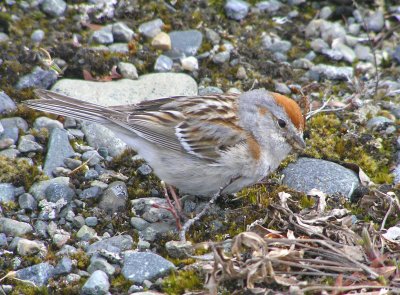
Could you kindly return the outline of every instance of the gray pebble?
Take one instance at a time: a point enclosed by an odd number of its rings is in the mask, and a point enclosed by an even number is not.
[[[25,193],[20,196],[19,196],[18,200],[20,208],[29,211],[35,211],[37,208],[37,202],[34,197],[30,194],[29,193]]]
[[[115,267],[108,263],[106,259],[99,257],[93,256],[91,260],[91,262],[87,270],[90,273],[92,273],[98,270],[100,270],[104,272],[109,276],[112,276],[115,272]]]
[[[202,39],[203,37],[201,32],[197,30],[189,30],[185,31],[173,31],[169,33],[171,41],[172,50],[165,54],[173,58],[179,58],[189,56],[195,56],[202,43]]]
[[[48,201],[51,202],[55,203],[61,199],[63,199],[68,203],[70,203],[75,195],[75,193],[73,189],[68,185],[61,183],[52,183],[46,188],[45,192],[45,196]]]
[[[51,70],[44,70],[37,66],[34,69],[31,73],[21,77],[18,81],[16,85],[16,89],[20,90],[31,87],[46,89],[50,88],[57,80],[57,74],[55,71]]]
[[[85,219],[85,223],[87,226],[94,227],[98,224],[98,220],[97,217],[93,216],[94,217],[88,217]]]
[[[149,38],[152,38],[156,36],[157,34],[161,32],[161,29],[164,25],[163,21],[160,19],[157,19],[141,24],[138,29],[139,33]]]
[[[386,129],[388,126],[393,124],[394,122],[391,120],[385,117],[381,116],[377,116],[370,119],[367,123],[366,127],[373,130],[382,129]]]
[[[118,68],[120,72],[124,79],[125,78],[135,80],[139,78],[136,67],[133,64],[124,62],[120,62],[119,64],[118,62]]]
[[[69,274],[72,270],[72,265],[73,267],[72,260],[68,257],[62,257],[61,259],[56,266],[54,270],[54,274],[57,275],[64,275]]]
[[[93,180],[98,178],[99,177],[99,173],[95,170],[94,169],[90,169],[86,171],[84,177],[87,180]]]
[[[2,203],[15,202],[15,188],[13,184],[9,183],[0,183],[0,204]]]
[[[125,23],[119,22],[112,25],[112,32],[114,40],[114,41],[121,42],[130,42],[134,36],[134,33]]]
[[[40,43],[44,38],[45,36],[45,32],[43,30],[39,29],[38,29],[34,31],[33,31],[31,35],[31,38],[32,42],[36,43]]]
[[[79,198],[84,199],[89,199],[96,198],[100,196],[102,192],[102,190],[100,187],[96,186],[93,186],[84,190],[79,194]]]
[[[94,32],[93,33],[91,37],[91,42],[93,42],[99,44],[112,44],[114,41],[114,39],[111,26],[107,26],[103,28]]]
[[[82,154],[82,160],[86,162],[87,161],[89,162],[87,163],[89,166],[93,166],[100,163],[100,162],[103,158],[101,157],[97,151],[93,150],[92,151],[88,151]]]
[[[17,108],[15,103],[4,91],[0,91],[0,114],[16,110],[16,108]]]
[[[246,2],[241,0],[227,0],[226,3],[224,7],[226,15],[230,18],[239,21],[246,17],[249,11],[249,9],[250,5]]]
[[[95,270],[88,279],[83,286],[81,291],[83,295],[100,295],[107,294],[109,290],[110,286],[109,280],[107,274],[101,270]]]
[[[6,234],[6,235],[15,236],[21,236],[32,232],[33,230],[32,226],[29,224],[24,222],[20,222],[9,218],[0,218],[0,232],[2,232]]]
[[[50,264],[47,262],[43,263],[42,263],[34,265],[33,266],[21,269],[16,272],[16,277],[19,279],[32,282],[36,285],[38,286],[42,286],[46,285],[49,279],[54,276],[54,267]]]
[[[130,223],[132,226],[134,228],[139,231],[141,231],[143,230],[150,225],[150,223],[143,219],[139,217],[131,217]]]
[[[41,5],[41,9],[47,14],[54,17],[58,17],[63,15],[66,10],[67,6],[67,4],[62,0],[44,0]]]
[[[38,143],[31,139],[31,137],[27,136],[22,136],[19,141],[18,148],[19,151],[23,153],[34,152],[39,152],[43,151],[43,147]]]
[[[156,60],[154,67],[154,70],[158,72],[167,72],[171,71],[173,64],[173,60],[167,56],[163,55],[160,55]]]
[[[126,186],[124,182],[120,181],[115,181],[109,185],[109,186],[104,192],[98,205],[98,207],[110,214],[117,212],[124,209],[126,207],[126,203],[128,199],[128,194]]]
[[[213,62],[216,64],[222,64],[229,61],[230,57],[230,53],[227,51],[223,51],[216,54],[212,57]]]

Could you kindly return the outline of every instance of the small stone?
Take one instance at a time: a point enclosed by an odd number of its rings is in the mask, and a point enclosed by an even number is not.
[[[36,142],[32,140],[30,136],[22,136],[19,141],[18,148],[19,151],[23,153],[34,152],[39,152],[43,151],[43,147],[39,144]]]
[[[86,162],[87,160],[88,162],[86,163],[90,166],[93,166],[100,163],[101,159],[102,161],[103,159],[99,154],[97,151],[93,150],[92,151],[88,151],[82,154],[82,160]]]
[[[240,80],[244,80],[247,79],[247,74],[245,68],[243,66],[239,66],[236,74],[236,78]]]
[[[80,281],[81,280],[81,276],[77,274],[71,273],[69,274],[65,277],[67,283],[70,285],[74,284]]]
[[[124,78],[135,80],[137,80],[139,76],[138,75],[136,67],[132,64],[131,63],[119,62],[118,65],[118,69],[121,74],[123,77]]]
[[[192,254],[193,253],[193,249],[192,244],[190,241],[185,242],[179,241],[168,241],[165,245],[165,247],[169,255],[170,256],[174,258],[185,258]]]
[[[15,187],[13,184],[9,183],[0,183],[0,204],[2,203],[15,202]]]
[[[322,19],[329,19],[331,16],[333,12],[332,8],[328,6],[324,6],[321,10],[319,16]]]
[[[35,234],[43,238],[47,238],[48,236],[47,230],[48,226],[48,225],[45,221],[41,220],[37,220],[34,225]]]
[[[84,137],[84,133],[79,129],[69,129],[67,130],[68,132],[69,137],[71,140],[76,139],[81,139],[81,141]]]
[[[249,9],[250,5],[246,2],[241,0],[227,0],[225,5],[224,7],[226,15],[230,18],[239,21],[246,17],[249,11]]]
[[[108,213],[108,214],[112,214],[119,211],[124,209],[126,207],[126,203],[128,199],[128,195],[127,188],[124,182],[120,181],[115,181],[109,185],[109,186],[104,192],[99,203],[98,208],[102,209]]]
[[[216,64],[222,64],[228,62],[230,58],[230,53],[227,51],[221,51],[223,52],[219,52],[212,57],[212,61]]]
[[[384,15],[382,11],[380,10],[378,10],[370,16],[365,18],[366,28],[367,31],[379,32],[383,29],[384,25]]]
[[[0,91],[0,114],[1,114],[13,111],[17,109],[15,102],[3,91]]]
[[[308,59],[304,58],[300,58],[293,61],[292,64],[293,68],[298,69],[302,69],[309,70],[314,64]]]
[[[394,122],[391,120],[385,117],[381,116],[377,116],[370,119],[367,123],[366,127],[372,130],[386,129],[388,126],[393,124]]]
[[[53,243],[56,247],[60,248],[64,246],[69,240],[70,238],[70,234],[67,232],[63,231],[59,233],[55,233],[52,238]]]
[[[31,73],[21,77],[18,81],[15,87],[19,90],[25,89],[31,87],[46,89],[50,88],[57,80],[57,74],[55,71],[51,70],[44,70],[37,66],[34,69]]]
[[[10,149],[6,149],[2,151],[0,151],[0,157],[3,157],[11,159],[16,159],[17,157],[20,153],[18,150],[11,148]]]
[[[109,51],[114,53],[129,54],[129,48],[128,43],[114,43],[108,46]]]
[[[181,58],[187,56],[195,56],[202,43],[202,39],[203,37],[201,32],[197,30],[189,30],[185,31],[173,31],[169,33],[171,39],[171,43],[172,49],[167,53],[166,53],[169,57],[174,58]]]
[[[126,279],[128,279],[134,283],[142,284],[146,280],[153,280],[163,276],[175,268],[175,266],[169,261],[158,255],[153,253],[145,252],[126,251],[124,254],[124,261],[122,271],[122,273]]]
[[[49,131],[55,128],[63,129],[63,125],[60,121],[51,119],[47,117],[38,117],[34,122],[33,126],[34,128],[39,130],[43,128],[45,128],[49,130]]]
[[[14,140],[10,138],[2,138],[4,139],[0,139],[0,150],[6,149],[7,148],[14,144]]]
[[[83,225],[79,230],[76,235],[77,238],[84,241],[88,241],[96,237],[97,237],[97,235],[96,231],[92,228],[88,227],[87,225]]]
[[[275,85],[275,91],[282,94],[291,94],[291,91],[289,87],[284,83],[282,83],[276,82]]]
[[[138,168],[138,172],[142,175],[145,176],[151,174],[152,172],[152,168],[147,164],[143,164]]]
[[[263,1],[256,3],[256,7],[261,11],[267,11],[271,13],[277,12],[283,5],[282,3],[276,0],[271,0],[269,1]]]
[[[164,55],[160,55],[157,59],[154,66],[154,70],[158,72],[167,72],[171,71],[173,64],[173,60],[170,58]]]
[[[149,38],[154,38],[157,34],[161,32],[161,29],[164,25],[163,21],[160,19],[156,19],[148,22],[146,22],[140,25],[138,30],[140,34],[141,34]]]
[[[361,25],[357,23],[353,23],[348,26],[348,29],[349,33],[355,36],[358,36],[360,32]]]
[[[106,26],[101,29],[94,32],[93,33],[91,37],[91,42],[104,45],[111,44],[114,42],[114,39],[111,26]]]
[[[34,197],[30,194],[29,193],[25,193],[20,196],[19,196],[18,200],[20,208],[25,210],[29,212],[35,211],[37,208],[37,202]]]
[[[152,46],[156,49],[162,50],[165,51],[171,50],[172,46],[171,44],[171,40],[170,36],[166,33],[164,32],[160,32],[154,37],[151,43]]]
[[[357,44],[355,48],[355,53],[356,55],[359,60],[370,61],[370,62],[373,61],[373,56],[371,52],[371,48],[370,47],[358,44]]]
[[[99,177],[99,173],[95,170],[94,169],[90,169],[86,171],[84,177],[87,180],[93,180],[98,178]]]
[[[30,224],[24,222],[20,222],[9,218],[0,218],[0,232],[4,233],[9,236],[22,236],[26,234],[30,233],[34,230]]]
[[[142,240],[140,240],[137,245],[138,251],[142,252],[146,251],[150,249],[151,245],[149,242]]]
[[[338,40],[334,40],[332,43],[332,49],[334,49],[340,51],[343,56],[343,59],[348,62],[351,63],[355,60],[356,56],[356,55],[353,49],[342,43],[342,42],[339,38]]]
[[[197,58],[192,56],[184,58],[181,59],[182,68],[185,70],[192,72],[198,70],[199,67]]]
[[[55,203],[60,200],[63,199],[68,203],[70,203],[75,195],[75,191],[67,185],[62,183],[50,183],[45,190],[45,196],[48,201],[51,202]]]
[[[310,45],[312,49],[316,52],[320,53],[324,51],[324,50],[328,50],[330,48],[329,46],[323,39],[317,38],[312,41]]]
[[[43,243],[38,241],[32,241],[27,239],[21,238],[19,238],[17,244],[17,253],[22,256],[31,256],[36,254],[42,252],[43,255],[45,255],[47,251]]]
[[[131,217],[130,223],[132,226],[134,228],[139,231],[141,231],[143,230],[150,225],[150,223],[143,219],[139,217]]]
[[[213,86],[207,86],[209,87],[199,88],[198,95],[202,96],[218,94],[222,94],[224,93],[220,88]]]
[[[0,119],[0,122],[3,127],[3,131],[1,135],[0,134],[0,139],[10,138],[11,139],[15,142],[17,142],[19,137],[19,134],[20,130],[24,132],[28,131],[28,123],[23,119],[19,117],[12,117],[10,118]]]
[[[86,225],[91,227],[95,227],[98,223],[98,221],[97,217],[93,217],[95,216],[91,217],[87,217],[85,220]]]
[[[33,283],[37,286],[44,286],[47,284],[48,280],[54,276],[54,267],[50,264],[47,262],[38,264],[25,268],[16,271],[16,277],[21,280],[34,282]]]
[[[57,275],[64,275],[68,274],[72,271],[72,267],[73,265],[72,260],[68,257],[61,257],[63,258],[59,261],[54,270],[54,274]]]
[[[64,128],[76,128],[77,126],[77,121],[75,119],[68,117],[66,117],[64,121]]]
[[[176,232],[176,225],[162,222],[158,222],[154,223],[150,223],[150,225],[144,229],[141,233],[143,240],[150,242],[153,242],[158,239],[167,237],[168,234],[171,234],[171,232]]]
[[[42,30],[38,29],[34,31],[33,31],[31,35],[31,38],[32,42],[36,43],[40,43],[44,38],[45,36],[45,32]]]
[[[83,216],[79,215],[74,217],[72,222],[73,224],[76,228],[80,228],[84,226],[85,224],[85,218],[84,220]]]
[[[119,22],[112,25],[112,32],[114,40],[114,41],[119,42],[130,42],[133,38],[135,34],[134,33],[127,25],[121,22]]]
[[[53,17],[57,17],[61,16],[65,13],[67,6],[67,4],[62,0],[44,0],[41,5],[41,7],[42,11],[49,15]]]
[[[220,42],[221,38],[218,33],[211,29],[207,28],[205,30],[206,34],[206,38],[214,45],[218,45]]]
[[[331,80],[342,80],[347,81],[348,79],[353,77],[353,68],[351,67],[337,67],[329,65],[323,64],[319,64],[314,66],[310,69],[311,74],[316,74],[317,79],[324,78]]]
[[[4,32],[0,32],[0,43],[4,43],[8,41],[9,40],[9,36],[5,33]]]
[[[88,188],[84,190],[79,194],[79,198],[84,199],[89,199],[96,198],[100,196],[102,192],[102,190],[101,188],[97,186],[93,186],[93,187]]]
[[[69,169],[73,170],[77,168],[82,165],[82,161],[76,159],[66,158],[64,159],[64,163]]]
[[[91,262],[87,270],[90,273],[92,273],[98,270],[100,270],[104,272],[109,276],[112,276],[115,272],[115,267],[108,263],[106,259],[99,257],[97,257],[93,256],[93,259],[92,257]]]
[[[0,233],[0,248],[7,247],[8,244],[6,235],[4,233]]]
[[[109,290],[110,286],[109,280],[107,274],[101,270],[97,270],[93,272],[89,278],[85,283],[82,288],[81,293],[84,295],[100,295],[107,294]]]

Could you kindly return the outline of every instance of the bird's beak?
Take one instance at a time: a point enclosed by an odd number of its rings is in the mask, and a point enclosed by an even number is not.
[[[302,151],[306,146],[305,142],[303,138],[303,134],[301,133],[299,134],[295,134],[292,138],[292,145],[294,149],[298,151]]]

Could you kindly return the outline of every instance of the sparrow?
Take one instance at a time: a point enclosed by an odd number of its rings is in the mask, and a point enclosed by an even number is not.
[[[59,115],[98,123],[107,127],[136,151],[153,169],[155,174],[166,183],[179,189],[180,193],[209,197],[216,193],[231,194],[258,182],[277,169],[282,160],[286,158],[291,151],[305,148],[303,137],[305,122],[301,109],[295,101],[283,95],[262,89],[236,94],[222,94],[199,96],[177,96],[144,101],[134,105],[123,105],[108,107],[98,105],[46,90],[35,90],[36,95],[41,98],[23,102],[30,108]]]

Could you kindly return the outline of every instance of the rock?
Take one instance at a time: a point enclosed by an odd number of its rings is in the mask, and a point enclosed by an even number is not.
[[[13,111],[17,109],[15,102],[3,91],[0,91],[0,114],[1,114]]]
[[[339,51],[342,55],[344,60],[350,63],[351,63],[355,60],[356,56],[356,55],[353,49],[344,44],[343,43],[339,38],[338,41],[339,42],[332,42],[332,48]]]
[[[45,36],[45,32],[43,30],[39,29],[32,31],[31,38],[32,42],[36,43],[40,43],[44,38]]]
[[[156,49],[162,50],[165,51],[171,50],[172,47],[171,40],[170,36],[166,33],[164,32],[160,32],[154,37],[151,43],[152,46]]]
[[[372,130],[386,129],[389,125],[393,125],[394,124],[393,120],[391,120],[385,117],[381,116],[377,116],[372,118],[367,122],[366,127]]]
[[[98,124],[86,122],[82,122],[82,130],[85,135],[86,141],[92,146],[96,148],[106,147],[110,155],[110,156],[114,157],[119,155],[124,152],[127,146],[121,139],[117,138],[113,132],[105,127]]]
[[[14,145],[14,140],[10,138],[2,138],[4,139],[0,139],[0,150],[2,150],[8,148],[12,145]]]
[[[321,10],[319,16],[322,19],[329,19],[333,12],[332,8],[328,6],[324,6]]]
[[[62,257],[61,259],[56,266],[54,270],[54,274],[57,275],[64,275],[69,274],[72,270],[72,260],[68,257]]]
[[[114,40],[114,41],[119,42],[130,42],[133,38],[135,35],[133,31],[124,23],[120,22],[119,22],[112,25],[112,32]]]
[[[169,33],[172,49],[165,54],[172,58],[179,58],[187,56],[195,56],[202,43],[203,36],[201,32],[197,30],[189,30],[185,31],[173,31]]]
[[[34,152],[39,152],[43,151],[43,147],[39,144],[33,140],[31,136],[25,135],[20,138],[18,146],[18,150],[23,153]]]
[[[32,282],[36,285],[39,286],[43,286],[47,284],[48,280],[54,276],[54,267],[50,264],[47,262],[43,263],[42,263],[34,265],[30,267],[24,268],[17,271],[16,272],[16,277],[19,279]]]
[[[329,46],[323,39],[317,38],[318,39],[314,39],[310,44],[311,48],[316,52],[320,53],[324,52],[324,51],[329,49]]]
[[[18,150],[10,148],[11,149],[6,149],[2,151],[0,151],[0,157],[3,157],[11,159],[16,159],[17,157],[20,153]]]
[[[33,195],[36,200],[38,201],[42,200],[46,198],[45,192],[47,188],[50,184],[55,183],[64,185],[68,185],[69,183],[69,177],[59,177],[48,180],[46,180],[34,183],[29,190],[29,193]]]
[[[82,166],[82,161],[80,160],[68,158],[66,158],[65,160],[64,158],[64,163],[69,169],[73,170],[80,166],[81,164]]]
[[[122,273],[126,279],[128,279],[134,283],[142,284],[146,280],[152,280],[156,279],[165,275],[175,268],[174,264],[160,256],[153,253],[145,252],[125,251],[124,254],[124,261],[122,271]]]
[[[24,76],[20,78],[16,85],[16,89],[20,90],[31,87],[47,89],[57,81],[57,74],[55,71],[51,70],[44,70],[37,66],[38,67],[35,67],[32,73]]]
[[[100,270],[104,272],[109,276],[112,276],[115,272],[115,267],[108,263],[106,259],[99,257],[93,256],[91,260],[91,262],[87,270],[90,273],[92,273],[98,270]]]
[[[88,227],[87,225],[83,225],[79,230],[76,235],[77,238],[84,241],[88,241],[96,237],[97,237],[97,235],[96,231],[92,228]]]
[[[393,59],[399,64],[400,64],[400,45],[398,45],[395,49],[392,55]]]
[[[28,123],[23,119],[19,117],[12,117],[10,118],[1,119],[0,121],[1,126],[2,125],[4,130],[0,136],[0,139],[10,138],[15,142],[17,142],[19,137],[19,132],[20,130],[24,132],[28,131]]]
[[[76,228],[80,228],[84,226],[85,225],[85,221],[83,216],[79,215],[74,217],[72,222],[73,224]]]
[[[49,130],[50,131],[54,129],[55,128],[63,129],[63,125],[60,121],[51,119],[47,117],[39,117],[34,121],[33,126],[34,128],[39,130],[43,128],[45,128]]]
[[[88,255],[92,255],[103,249],[108,251],[113,252],[116,250],[121,251],[129,250],[132,249],[133,245],[133,240],[131,236],[129,235],[120,235],[104,239],[100,241],[98,241],[92,244],[88,247],[86,251]]]
[[[85,220],[85,223],[87,226],[94,227],[98,224],[98,221],[97,217],[93,216],[93,217],[91,216],[89,218],[88,216]]]
[[[129,48],[128,43],[114,43],[110,45],[109,44],[108,49],[109,51],[114,53],[129,54]]]
[[[8,244],[6,235],[4,233],[0,233],[0,248],[6,248]]]
[[[275,85],[275,91],[282,94],[291,94],[291,91],[289,87],[284,83],[280,83],[276,82]]]
[[[314,64],[308,59],[304,58],[300,58],[293,61],[292,64],[293,68],[298,69],[303,69],[307,70],[311,69]]]
[[[17,253],[22,256],[31,256],[41,252],[44,256],[47,252],[46,248],[43,242],[37,241],[32,241],[27,239],[21,238],[19,238],[17,244]]]
[[[366,31],[380,32],[383,29],[384,25],[384,15],[382,11],[381,10],[377,10],[377,11],[368,17],[365,18],[366,27]]]
[[[165,247],[167,251],[169,256],[175,258],[185,258],[192,254],[193,250],[192,243],[189,241],[184,242],[180,241],[168,241],[165,245]]]
[[[128,198],[128,194],[126,186],[124,182],[120,181],[115,181],[109,185],[109,186],[104,192],[98,205],[99,208],[105,210],[108,214],[112,214],[119,211],[123,210],[126,206]]]
[[[154,223],[150,223],[148,227],[147,227],[142,231],[140,233],[144,241],[153,242],[158,239],[163,238],[165,238],[172,233],[176,232],[176,224],[174,223],[156,222]]]
[[[107,274],[100,270],[96,270],[98,271],[93,272],[89,278],[85,283],[82,288],[81,293],[84,295],[100,295],[107,294],[109,290],[110,286],[109,280]]]
[[[15,202],[15,188],[13,184],[9,183],[0,183],[0,204],[2,203]]]
[[[45,192],[45,196],[48,201],[51,202],[55,203],[61,199],[63,199],[68,203],[70,203],[75,195],[75,191],[68,185],[63,183],[52,183],[46,188]]]
[[[132,64],[131,63],[119,62],[118,65],[118,69],[122,76],[127,79],[137,80],[139,76],[138,75],[136,67]]]
[[[197,95],[197,85],[194,79],[188,75],[180,73],[154,73],[140,76],[138,80],[122,79],[117,81],[107,82],[98,82],[69,79],[63,79],[58,81],[51,90],[77,98],[84,101],[95,103],[106,106],[128,104],[136,104],[144,100],[149,100],[163,97],[185,95]]]
[[[163,21],[160,19],[156,19],[148,22],[146,22],[140,25],[138,30],[140,34],[141,34],[149,38],[154,38],[157,34],[161,32],[161,29],[164,25]]]
[[[182,68],[185,70],[192,72],[198,70],[199,67],[197,58],[190,56],[191,57],[182,58],[181,60]]]
[[[357,23],[353,23],[348,26],[348,29],[349,33],[355,36],[358,36],[360,32],[361,25]]]
[[[48,176],[52,176],[52,172],[56,167],[60,166],[64,166],[64,159],[72,157],[76,154],[75,153],[71,146],[69,142],[67,131],[63,129],[55,128],[51,130],[49,139],[48,144],[48,148],[45,161],[43,170]]]
[[[134,228],[139,231],[141,231],[148,227],[150,224],[150,223],[143,219],[139,217],[131,217],[130,223],[132,226]]]
[[[155,64],[154,65],[154,70],[158,72],[167,72],[171,71],[173,64],[173,60],[167,56],[163,55],[160,55],[156,60]]]
[[[207,28],[205,28],[206,36],[207,40],[208,40],[214,45],[218,45],[220,42],[221,38],[217,32],[211,29]]]
[[[9,40],[9,36],[3,32],[0,32],[0,44],[3,43],[7,42]]]
[[[350,197],[356,188],[360,186],[359,180],[355,172],[335,163],[319,159],[303,158],[299,158],[297,162],[289,164],[282,172],[285,176],[282,183],[292,188],[307,193],[314,188],[318,189],[328,194],[334,194],[338,193]],[[307,174],[303,172],[307,170]]]
[[[353,68],[351,67],[337,67],[329,65],[323,64],[319,64],[314,66],[313,66],[309,72],[312,77],[316,77],[317,79],[324,78],[331,80],[342,80],[347,81],[348,79],[353,77]]]
[[[239,21],[245,18],[248,14],[250,5],[246,2],[241,0],[227,0],[225,6],[224,5],[225,12],[228,18],[230,18]]]
[[[18,221],[8,218],[0,218],[0,232],[4,233],[9,236],[22,236],[26,234],[30,233],[34,230],[33,229],[31,225],[27,223]]]
[[[373,56],[371,52],[371,48],[370,47],[358,44],[357,44],[355,48],[355,53],[357,57],[359,60],[368,61],[372,62],[373,60]]]
[[[256,7],[261,11],[267,11],[271,13],[278,11],[283,5],[282,3],[276,0],[271,0],[269,1],[263,1],[256,3]]]
[[[108,25],[110,26],[106,26],[99,30],[93,32],[92,36],[91,34],[90,42],[93,43],[106,45],[111,44],[115,41],[114,40],[112,29],[112,26]]]
[[[96,198],[100,196],[102,192],[102,190],[101,188],[97,186],[93,186],[93,187],[88,188],[84,190],[79,194],[79,198],[84,199],[89,199]]]
[[[61,230],[58,231],[58,232],[53,235],[52,240],[53,244],[57,247],[60,248],[64,246],[67,243],[71,236],[68,232]]]
[[[25,193],[20,196],[19,196],[18,200],[20,208],[25,210],[29,212],[35,211],[37,208],[37,202],[34,197],[30,194],[29,193]]]
[[[96,150],[93,150],[85,152],[82,155],[82,160],[86,162],[90,166],[94,166],[100,163],[101,159],[102,161],[103,159]]]
[[[198,95],[204,96],[206,95],[223,94],[224,92],[220,88],[212,86],[207,86],[209,87],[200,88],[198,92]]]
[[[221,51],[223,52],[219,52],[212,57],[212,61],[216,64],[222,64],[228,62],[230,58],[230,53],[227,51]]]
[[[138,168],[138,172],[142,175],[145,176],[151,174],[152,172],[152,168],[147,164],[143,164]]]
[[[94,169],[90,169],[86,171],[84,176],[85,180],[93,180],[98,178],[99,177],[99,173],[95,170]]]

